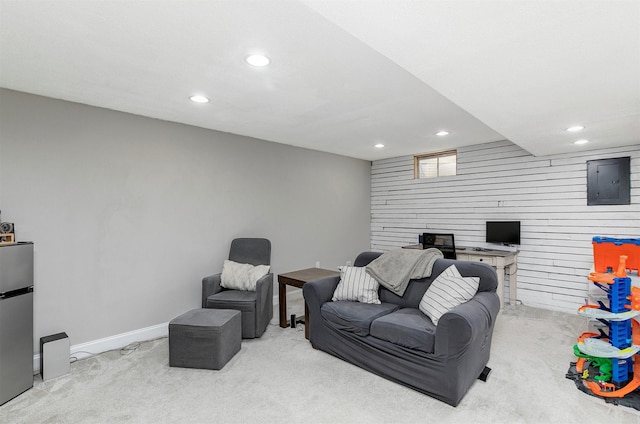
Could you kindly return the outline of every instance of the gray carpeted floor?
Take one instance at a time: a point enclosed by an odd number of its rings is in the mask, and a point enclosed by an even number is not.
[[[107,352],[72,364],[70,374],[43,383],[38,377],[33,388],[0,408],[0,423],[371,423],[581,423],[640,423],[640,412],[627,407],[611,405],[577,390],[573,382],[565,378],[576,337],[588,327],[584,319],[573,315],[519,306],[505,309],[499,317],[494,335],[490,365],[493,370],[487,383],[477,380],[459,406],[455,408],[399,385],[385,380],[322,352],[312,349],[301,329],[281,329],[273,322],[261,339],[243,341],[241,351],[220,371],[169,368],[167,339],[145,342],[127,354],[120,351]]]

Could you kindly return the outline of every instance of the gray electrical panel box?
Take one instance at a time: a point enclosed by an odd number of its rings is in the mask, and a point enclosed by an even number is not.
[[[587,161],[587,205],[621,205],[630,204],[630,157],[595,160]]]

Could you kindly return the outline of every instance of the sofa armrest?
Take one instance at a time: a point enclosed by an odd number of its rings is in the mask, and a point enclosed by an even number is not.
[[[341,277],[337,276],[335,277],[329,277],[309,282],[303,285],[303,296],[310,310],[313,309],[318,309],[326,302],[330,301]]]
[[[257,310],[256,313],[259,314],[268,308],[268,305],[273,305],[273,273],[269,273],[257,280],[256,285],[256,306]]]
[[[454,308],[441,317],[436,328],[436,332],[434,354],[439,357],[446,357],[450,355],[459,355],[480,339],[481,344],[490,343],[491,336],[497,315],[500,307],[498,295],[494,292],[480,292],[475,295],[473,299]]]
[[[221,281],[221,273],[216,274],[212,275],[202,278],[202,308],[206,308],[206,301],[208,297],[222,290]]]
[[[328,337],[325,330],[325,325],[321,316],[321,308],[323,304],[331,301],[334,292],[340,280],[340,276],[335,276],[309,282],[303,285],[303,295],[309,314],[309,337],[311,344],[315,347],[318,341],[324,337]]]

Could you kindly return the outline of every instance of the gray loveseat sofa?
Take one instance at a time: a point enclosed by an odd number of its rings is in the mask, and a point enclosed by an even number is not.
[[[380,305],[346,301],[332,302],[333,293],[339,282],[339,277],[323,279],[305,284],[303,288],[304,297],[309,309],[310,339],[312,346],[378,375],[416,390],[456,407],[475,380],[481,376],[489,359],[494,325],[500,306],[496,289],[498,284],[495,270],[486,264],[445,259],[436,259],[430,277],[418,280],[412,280],[401,298],[380,285],[379,292]],[[456,307],[443,315],[435,326],[429,318],[418,309],[420,301],[428,287],[437,276],[454,263],[463,277],[475,276],[480,278],[478,291],[471,300]],[[363,252],[355,259],[354,266],[363,267],[382,254],[373,252]]]

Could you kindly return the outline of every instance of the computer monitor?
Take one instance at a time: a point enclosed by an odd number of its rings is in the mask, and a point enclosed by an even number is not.
[[[443,233],[423,233],[422,243],[423,249],[432,248],[436,248],[440,250],[443,254],[445,258],[450,259],[456,259],[456,254],[454,236],[453,234]]]
[[[506,245],[520,245],[520,221],[486,221],[486,242],[490,243]]]

